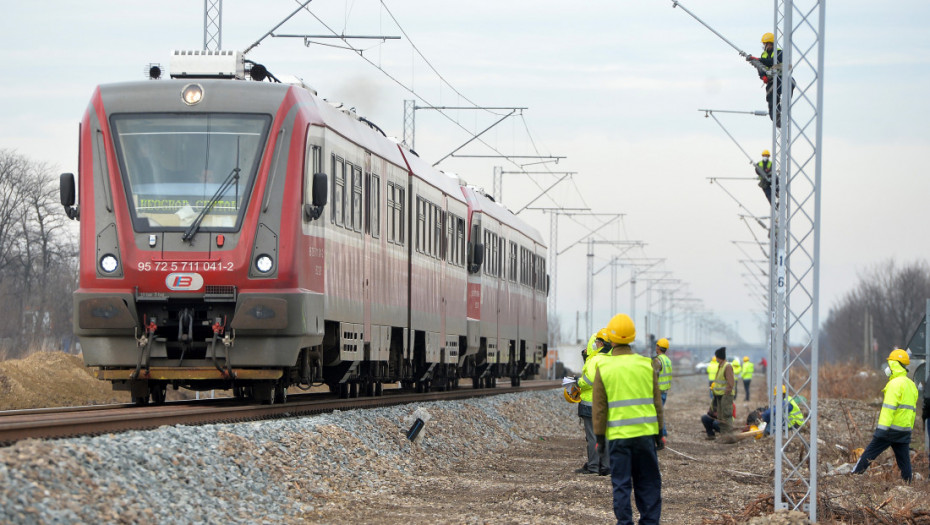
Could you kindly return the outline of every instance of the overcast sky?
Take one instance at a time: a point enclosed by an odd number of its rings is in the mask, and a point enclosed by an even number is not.
[[[530,2],[393,0],[386,3],[410,39],[355,42],[373,62],[433,105],[526,106],[522,119],[510,118],[483,136],[495,148],[507,154],[565,156],[562,161],[526,169],[578,172],[535,206],[589,207],[599,213],[625,213],[621,226],[603,229],[612,238],[644,241],[645,250],[627,255],[666,258],[664,268],[689,285],[687,290],[750,341],[763,341],[761,301],[751,295],[740,259],[747,258],[732,242],[753,240],[735,201],[708,177],[752,177],[749,161],[718,125],[697,109],[764,110],[764,93],[756,74],[730,47],[667,0],[557,2],[544,0]],[[822,204],[820,318],[857,282],[858,274],[892,257],[903,263],[928,258],[930,177],[927,173],[930,106],[928,100],[930,45],[927,40],[930,1],[908,0],[885,4],[862,0],[843,0],[827,5]],[[0,88],[0,146],[52,163],[59,171],[77,171],[77,125],[96,84],[141,79],[151,61],[167,66],[170,50],[203,47],[202,1],[1,1],[0,34],[5,41],[5,76]],[[402,100],[414,97],[352,51],[316,45],[305,48],[298,39],[269,38],[247,55],[277,75],[296,74],[330,100],[344,101],[392,135],[402,137]],[[761,34],[773,28],[773,1],[719,0],[683,4],[746,52],[759,55]],[[222,48],[244,50],[298,6],[286,0],[224,1]],[[379,1],[314,0],[310,8],[335,31],[356,35],[403,35]],[[585,248],[579,245],[559,257],[559,311],[570,335],[576,312],[585,309]],[[464,131],[434,111],[417,111],[416,149],[426,160],[436,161],[470,138]],[[720,121],[754,159],[772,144],[768,117],[719,114]],[[449,158],[438,166],[490,191],[494,165],[516,169],[504,160]],[[521,208],[558,177],[505,175],[504,203],[514,211]],[[756,215],[766,215],[767,202],[754,181],[726,181],[724,187]],[[594,324],[602,327],[611,316],[607,272],[597,275]],[[471,132],[481,131],[500,117],[481,111],[449,111],[449,116]],[[559,251],[581,238],[596,221],[560,219]],[[308,13],[300,13],[280,28],[277,33],[321,34],[328,31]],[[520,214],[549,239],[549,216],[526,210]],[[474,142],[459,153],[489,155],[495,152]],[[600,245],[596,257],[599,268],[616,252]],[[619,310],[629,312],[629,288],[619,289]],[[411,41],[449,84],[444,84],[410,45]],[[643,297],[636,304],[638,324],[645,309]]]

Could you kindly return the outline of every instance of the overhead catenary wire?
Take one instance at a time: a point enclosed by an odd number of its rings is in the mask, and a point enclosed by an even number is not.
[[[344,43],[356,52],[359,57],[378,70],[393,82],[431,108],[439,107],[415,91],[412,87],[408,86],[382,67],[376,64],[343,38]],[[480,138],[476,138],[477,141],[496,153],[516,167],[521,167],[515,160]],[[339,33],[304,5],[299,8],[305,10],[324,27],[335,36],[339,37]],[[465,132],[475,137],[475,134],[442,110],[438,111],[442,116]],[[459,92],[446,79],[440,76],[444,83],[460,96],[471,104],[478,106]],[[395,19],[394,20],[399,29],[408,39],[412,47],[418,54],[420,53],[407,34]],[[536,181],[531,179],[541,191],[543,187]],[[431,64],[427,61],[431,69],[439,75]],[[493,114],[499,113],[489,112]]]

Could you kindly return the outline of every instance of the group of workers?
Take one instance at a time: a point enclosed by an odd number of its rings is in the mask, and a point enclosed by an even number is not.
[[[611,476],[614,512],[618,523],[633,523],[631,494],[639,511],[641,524],[659,523],[661,511],[661,479],[657,451],[665,448],[667,432],[664,417],[664,407],[672,381],[673,364],[667,354],[670,342],[664,338],[657,340],[653,359],[634,353],[631,346],[636,334],[634,321],[626,314],[616,314],[607,326],[593,335],[582,354],[585,360],[581,376],[570,385],[577,389],[578,413],[584,424],[587,447],[587,461],[576,473]],[[892,448],[903,479],[910,483],[912,475],[908,448],[915,419],[918,395],[916,385],[906,376],[910,358],[908,351],[895,349],[889,356],[884,370],[889,379],[885,388],[883,403],[873,438],[859,459],[853,471],[856,475],[864,472],[873,460],[887,448]],[[736,411],[734,400],[738,378],[743,380],[746,401],[748,401],[754,366],[748,356],[728,362],[725,346],[715,350],[713,362],[716,366],[708,372],[712,401],[710,410],[701,419],[709,439],[715,439],[716,434],[731,432]],[[761,415],[766,435],[772,432],[772,423],[780,420],[786,429],[799,431],[806,422],[798,402],[803,397],[790,395],[782,385],[782,408],[765,410]],[[925,396],[922,418],[930,425],[930,405]],[[785,416],[776,417],[777,410],[782,410]]]
[[[782,59],[782,49],[775,49],[774,40],[774,34],[769,32],[764,34],[761,39],[763,50],[758,58],[747,54],[746,59],[757,71],[765,90],[769,116],[780,129],[781,123],[781,109],[782,85],[774,78],[781,69]],[[772,187],[774,183],[776,199],[779,192],[777,176],[773,182],[771,155],[767,149],[762,152],[762,159],[753,166],[758,180],[758,185],[763,191],[770,205],[772,204]],[[795,82],[791,79],[791,92],[793,93]],[[777,89],[774,84],[778,84]]]

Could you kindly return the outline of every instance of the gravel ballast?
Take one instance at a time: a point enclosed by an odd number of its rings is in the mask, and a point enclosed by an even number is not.
[[[562,401],[559,389],[442,403],[432,402],[269,421],[218,425],[163,427],[155,430],[51,441],[28,440],[0,450],[0,522],[25,523],[69,523],[82,522],[145,523],[288,522],[311,516],[326,517],[326,507],[353,499],[353,495],[390,492],[412,476],[451,469],[459,462],[494,455],[516,444],[563,433],[565,428],[577,426],[575,407]],[[405,438],[415,410],[425,410],[430,418],[416,443]]]

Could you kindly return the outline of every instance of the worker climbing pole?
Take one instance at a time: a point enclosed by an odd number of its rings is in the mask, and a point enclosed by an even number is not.
[[[785,410],[773,411],[780,420],[771,422],[775,440],[775,462],[774,505],[776,510],[788,509],[808,512],[812,522],[817,522],[817,373],[818,369],[820,224],[825,0],[774,0],[774,31],[763,35],[764,53],[757,60],[744,52],[675,0],[671,7],[679,7],[733,48],[762,74],[764,69],[766,95],[772,120],[773,182],[779,190],[778,206],[772,206],[773,222],[770,239],[770,354],[772,365],[768,385],[785,384],[785,391],[776,388],[769,402],[771,408],[782,406],[785,398],[797,399],[802,412],[807,414],[799,425],[787,425]],[[790,83],[791,89],[780,89]]]

